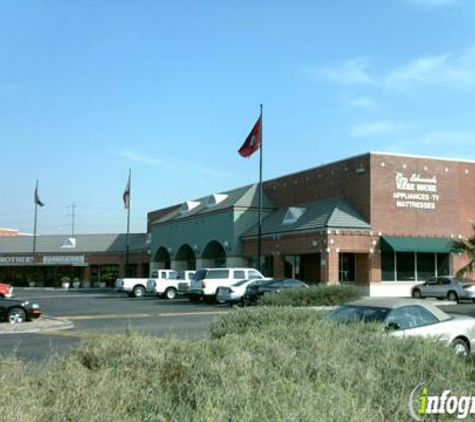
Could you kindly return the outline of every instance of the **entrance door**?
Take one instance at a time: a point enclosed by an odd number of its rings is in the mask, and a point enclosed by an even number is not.
[[[355,282],[356,280],[356,254],[352,253],[339,253],[339,279],[340,283]]]

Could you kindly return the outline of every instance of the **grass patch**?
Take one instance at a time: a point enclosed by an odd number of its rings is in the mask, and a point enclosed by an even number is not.
[[[277,294],[273,293],[265,294],[258,298],[257,304],[263,306],[332,306],[347,303],[359,299],[362,295],[356,287],[347,285],[338,285],[334,286],[313,286],[306,288],[286,289]]]
[[[320,320],[316,311],[261,307],[230,312],[212,325],[209,336],[195,340],[157,339],[130,332],[121,336],[84,340],[77,351],[67,358],[59,358],[42,367],[24,364],[13,358],[4,359],[0,368],[0,380],[6,393],[0,403],[1,420],[25,420],[46,422],[169,421],[218,421],[364,421],[409,420],[407,413],[408,396],[413,388],[422,381],[435,389],[451,389],[453,394],[471,394],[475,372],[472,367],[453,355],[451,350],[433,342],[416,339],[397,340],[382,333],[380,327],[369,325],[339,326]]]

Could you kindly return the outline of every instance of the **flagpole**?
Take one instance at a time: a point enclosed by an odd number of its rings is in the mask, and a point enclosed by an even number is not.
[[[34,222],[34,226],[33,245],[33,259],[35,263],[36,246],[37,228],[37,213],[38,203],[36,199],[36,195],[38,191],[38,180],[36,180],[35,199],[35,203]]]
[[[127,224],[126,243],[126,247],[125,266],[125,274],[126,278],[128,276],[129,258],[129,245],[130,223],[130,218],[131,190],[131,169],[129,169],[129,177],[128,181],[129,191],[128,199],[127,216]]]
[[[260,119],[261,127],[260,145],[259,174],[258,197],[258,245],[257,250],[258,270],[261,271],[261,264],[262,242],[262,238],[261,234],[262,228],[262,174],[263,152],[263,106],[261,103],[260,108]]]

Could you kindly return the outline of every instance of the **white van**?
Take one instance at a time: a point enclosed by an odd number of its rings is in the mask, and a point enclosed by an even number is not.
[[[218,287],[228,287],[238,281],[248,279],[261,279],[265,277],[260,272],[253,268],[204,268],[196,271],[190,285],[189,298],[192,301],[196,301],[205,298],[212,298],[217,299]]]

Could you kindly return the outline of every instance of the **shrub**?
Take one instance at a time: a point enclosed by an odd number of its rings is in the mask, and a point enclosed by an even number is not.
[[[435,389],[451,389],[453,394],[469,394],[474,376],[472,366],[454,356],[452,351],[433,342],[416,339],[399,340],[383,334],[378,326],[368,325],[339,326],[314,318],[315,311],[283,308],[259,308],[227,314],[223,324],[237,329],[194,340],[157,339],[130,332],[124,335],[84,340],[77,351],[67,358],[57,358],[45,366],[26,365],[13,358],[6,359],[0,367],[0,382],[7,393],[0,403],[1,420],[26,420],[43,422],[164,421],[176,422],[327,421],[384,421],[407,420],[408,397],[413,388],[422,381]]]
[[[359,299],[362,295],[360,291],[356,287],[347,285],[336,285],[334,286],[312,286],[308,288],[286,289],[277,294],[273,293],[265,294],[258,299],[257,304],[265,306],[331,306],[345,303]]]

